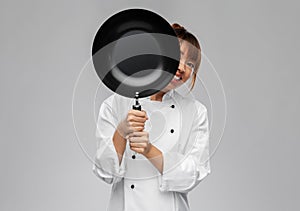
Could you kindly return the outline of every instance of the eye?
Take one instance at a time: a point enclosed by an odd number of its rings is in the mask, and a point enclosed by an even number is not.
[[[194,69],[195,67],[195,65],[191,62],[189,62],[185,64],[191,69]]]

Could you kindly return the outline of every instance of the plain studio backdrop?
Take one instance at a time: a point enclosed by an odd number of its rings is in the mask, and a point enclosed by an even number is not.
[[[83,67],[90,58],[92,41],[95,33],[103,21],[113,14],[123,9],[135,7],[145,8],[157,12],[171,22],[177,22],[189,29],[199,38],[203,50],[217,70],[225,90],[227,103],[227,118],[225,131],[220,144],[211,161],[212,173],[195,189],[189,194],[191,210],[217,211],[222,210],[264,211],[299,210],[299,137],[300,99],[299,70],[300,4],[296,1],[247,0],[207,1],[170,1],[122,0],[115,1],[91,0],[14,1],[2,0],[0,4],[0,71],[0,122],[1,126],[0,141],[0,210],[7,211],[100,210],[104,210],[108,203],[110,187],[95,176],[92,171],[92,164],[79,145],[74,130],[72,114],[72,99],[75,83]],[[87,91],[90,84],[86,83]]]

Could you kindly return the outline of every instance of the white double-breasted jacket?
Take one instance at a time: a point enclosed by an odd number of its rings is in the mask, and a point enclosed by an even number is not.
[[[112,95],[103,102],[100,109],[98,118],[96,135],[97,139],[97,150],[93,167],[95,174],[107,183],[112,184],[112,191],[107,211],[155,211],[159,210],[170,211],[188,211],[189,207],[187,193],[193,189],[204,178],[210,173],[209,156],[209,127],[207,115],[207,110],[203,104],[196,100],[182,97],[177,91],[172,90],[164,95],[162,102],[156,101],[151,101],[149,97],[145,98],[139,100],[143,110],[145,110],[149,118],[146,123],[145,130],[149,132],[149,140],[154,145],[163,153],[163,171],[162,175],[143,155],[136,154],[129,149],[128,142],[125,150],[121,164],[119,164],[119,160],[112,141],[112,137],[119,122],[124,119],[134,103],[134,99],[126,98],[116,94]]]

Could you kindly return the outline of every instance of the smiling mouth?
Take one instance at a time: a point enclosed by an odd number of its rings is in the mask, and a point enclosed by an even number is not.
[[[173,79],[176,81],[178,81],[182,80],[182,77],[179,77],[175,75]]]

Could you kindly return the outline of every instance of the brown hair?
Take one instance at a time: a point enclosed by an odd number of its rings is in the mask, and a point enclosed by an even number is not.
[[[193,48],[189,48],[189,53],[188,51],[189,58],[195,62],[195,67],[192,80],[190,87],[190,90],[192,90],[194,86],[196,79],[197,73],[200,66],[201,58],[201,48],[199,42],[196,37],[182,26],[177,23],[173,23],[175,24],[172,24],[172,28],[173,28],[177,36],[181,41],[183,40],[188,42],[193,46],[195,46]]]

